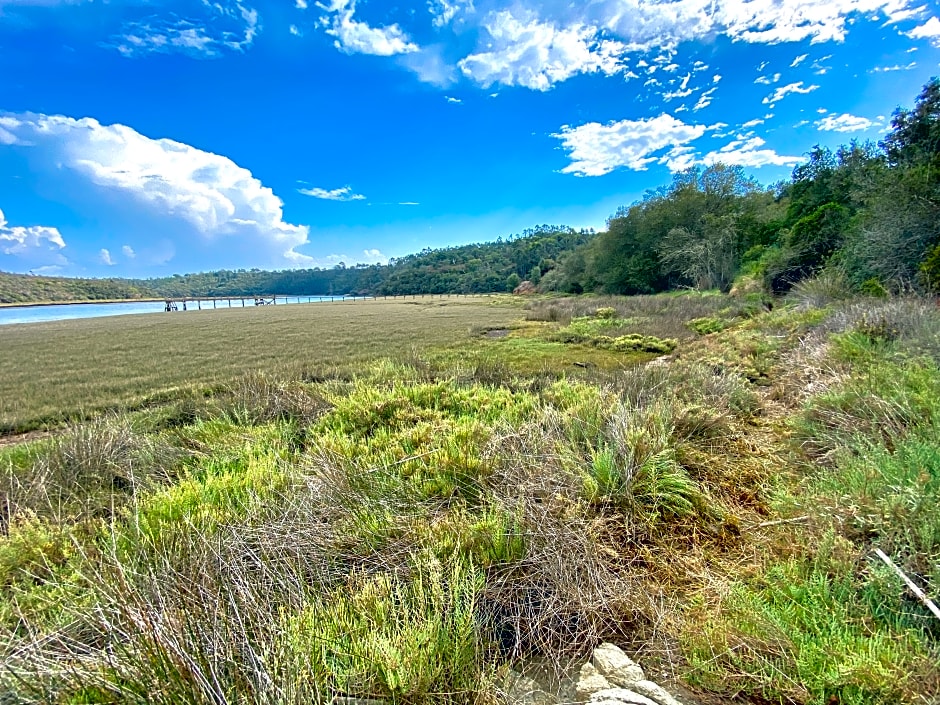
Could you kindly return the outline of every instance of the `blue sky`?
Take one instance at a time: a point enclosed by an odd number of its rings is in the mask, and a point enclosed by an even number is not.
[[[0,270],[94,276],[145,276],[223,268],[287,268],[377,262],[426,248],[496,239],[542,223],[603,228],[606,217],[688,166],[719,161],[742,165],[765,184],[785,177],[812,146],[882,137],[895,106],[910,106],[923,84],[940,71],[940,6],[929,0],[597,0],[581,1],[428,0],[400,4],[373,0],[0,0]]]

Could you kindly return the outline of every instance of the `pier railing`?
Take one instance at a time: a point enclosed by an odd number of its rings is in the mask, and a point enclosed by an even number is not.
[[[286,304],[324,302],[351,302],[385,300],[412,300],[428,298],[433,299],[490,297],[494,294],[422,294],[365,296],[343,295],[312,295],[308,296],[286,295],[242,296],[227,296],[173,297],[165,299],[165,311],[202,310],[204,305],[208,308],[224,308]]]

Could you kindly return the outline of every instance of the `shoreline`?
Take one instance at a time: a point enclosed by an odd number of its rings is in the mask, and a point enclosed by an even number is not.
[[[73,300],[53,301],[0,303],[0,309],[36,307],[42,307],[60,305],[82,305],[105,304],[138,303],[157,303],[166,301],[166,298],[136,298],[132,299],[109,299],[87,300]]]

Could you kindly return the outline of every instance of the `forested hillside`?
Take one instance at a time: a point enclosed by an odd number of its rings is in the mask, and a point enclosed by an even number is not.
[[[874,294],[902,290],[936,291],[940,286],[940,81],[936,77],[925,86],[912,109],[896,109],[887,138],[877,144],[852,142],[833,151],[816,146],[807,161],[794,169],[791,180],[765,189],[739,168],[716,164],[704,169],[696,167],[676,175],[670,185],[648,193],[641,201],[617,211],[600,237],[570,253],[542,283],[542,288],[577,293],[585,291],[624,294],[649,293],[680,287],[728,289],[739,274],[757,276],[772,293],[785,293],[798,281],[828,269],[848,285]]]
[[[392,261],[387,265],[363,265],[278,271],[249,270],[204,272],[153,279],[84,279],[33,276],[0,273],[0,303],[39,301],[63,301],[161,297],[247,295],[339,295],[346,294],[391,295],[431,293],[484,293],[512,290],[525,277],[538,282],[542,274],[553,269],[558,259],[575,248],[587,244],[594,236],[593,231],[573,229],[565,226],[543,225],[493,242],[434,250],[430,249]]]
[[[0,272],[0,304],[54,301],[109,300],[146,298],[157,295],[143,282],[135,282],[126,279],[112,278],[99,279],[37,276]]]

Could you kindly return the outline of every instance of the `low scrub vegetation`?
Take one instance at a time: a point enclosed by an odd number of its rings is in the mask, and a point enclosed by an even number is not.
[[[940,622],[872,552],[880,548],[935,601],[940,595],[940,451],[937,446],[940,390],[935,338],[940,313],[923,301],[884,298],[753,308],[747,300],[712,293],[630,298],[538,299],[526,308],[485,308],[462,342],[380,356],[335,369],[257,370],[169,396],[158,406],[97,415],[42,438],[0,449],[3,508],[0,542],[0,698],[17,703],[312,703],[348,698],[391,703],[498,703],[506,670],[546,662],[559,673],[602,640],[615,640],[655,672],[671,673],[703,698],[761,703],[924,703],[940,696]]]

